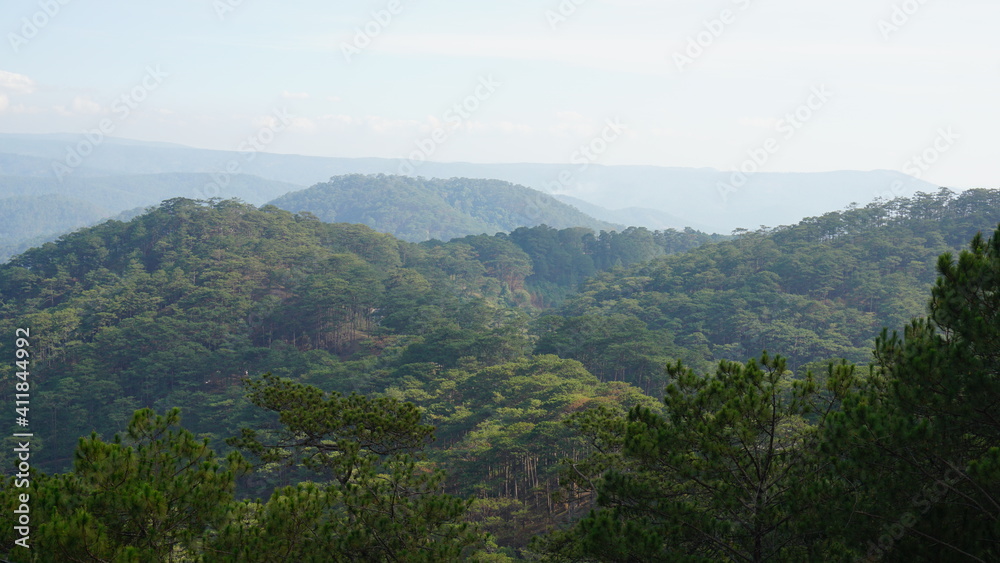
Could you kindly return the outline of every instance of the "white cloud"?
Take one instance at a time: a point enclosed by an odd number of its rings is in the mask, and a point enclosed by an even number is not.
[[[79,114],[95,114],[102,113],[103,110],[100,104],[87,98],[78,96],[73,99],[71,107],[74,113]]]
[[[35,106],[27,106],[22,103],[17,104],[9,107],[9,112],[16,114],[29,114],[31,115],[47,113],[45,109],[41,107]]]
[[[330,96],[326,98],[326,99],[331,102],[337,103],[342,101],[342,98],[338,96]]]
[[[84,97],[75,96],[68,107],[63,105],[53,106],[53,110],[59,115],[68,117],[78,115],[93,115],[107,112],[101,105],[94,101]]]
[[[284,99],[295,99],[299,100],[303,99],[307,99],[311,96],[305,92],[291,92],[286,90],[281,93],[281,97]]]
[[[301,117],[297,117],[292,119],[290,127],[291,130],[297,130],[305,132],[314,132],[317,128],[317,124],[313,121],[309,119]]]
[[[15,73],[0,70],[0,88],[14,93],[29,94],[33,93],[36,87],[36,83],[30,77]]]
[[[0,114],[6,111],[9,105],[9,98],[5,95],[0,93]]]

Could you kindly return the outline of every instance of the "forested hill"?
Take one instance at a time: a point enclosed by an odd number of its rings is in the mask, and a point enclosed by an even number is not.
[[[559,459],[582,447],[560,420],[599,403],[620,413],[640,402],[655,403],[631,385],[600,381],[574,360],[532,356],[527,324],[535,262],[541,279],[562,288],[574,276],[621,261],[614,252],[630,261],[706,242],[697,234],[639,230],[600,234],[578,229],[523,228],[504,236],[476,236],[445,243],[413,244],[356,224],[330,224],[268,206],[260,209],[234,201],[200,202],[175,198],[128,222],[112,221],[73,233],[19,255],[0,268],[0,331],[31,329],[31,427],[39,438],[32,442],[32,466],[47,472],[69,469],[79,437],[95,432],[106,439],[123,430],[137,408],[181,408],[185,426],[220,449],[245,426],[257,427],[269,420],[246,397],[245,380],[267,372],[341,393],[361,392],[416,401],[441,440],[430,454],[436,463],[465,464],[448,484],[449,490],[504,497],[504,501],[483,508],[535,523],[501,532],[520,544],[557,514],[566,514],[538,494],[539,487],[556,490]],[[309,476],[273,468],[257,472],[240,494],[267,495],[273,487]],[[13,385],[3,385],[0,399],[13,401]],[[0,354],[15,355],[8,340],[0,342]],[[9,364],[1,374],[8,384],[15,378]],[[512,469],[527,464],[534,468],[529,476]],[[2,466],[12,467],[9,448]],[[558,241],[574,242],[562,250]],[[550,271],[540,263],[551,259]]]
[[[176,198],[128,222],[111,221],[64,236],[58,241],[27,251],[0,267],[0,328],[11,331],[20,326],[32,326],[40,392],[37,404],[51,433],[36,459],[43,464],[65,465],[78,436],[95,429],[110,436],[138,406],[166,405],[192,408],[192,427],[209,432],[235,426],[224,421],[241,415],[220,407],[215,392],[234,386],[244,374],[270,372],[285,374],[321,373],[334,389],[380,391],[389,383],[377,371],[386,369],[379,358],[389,348],[388,358],[452,366],[465,356],[490,364],[519,357],[528,350],[522,311],[569,292],[575,284],[596,271],[694,247],[710,239],[699,233],[637,229],[599,234],[583,229],[521,228],[508,235],[467,237],[447,243],[410,244],[362,225],[323,223],[308,215],[294,215],[270,205],[260,209],[234,201],[200,202]]]
[[[828,469],[829,454],[815,448],[812,424],[824,424],[816,394],[828,392],[796,368],[794,376],[785,368],[841,357],[869,363],[873,339],[883,326],[903,328],[910,316],[924,313],[937,254],[958,249],[1000,221],[1000,191],[946,192],[883,202],[809,219],[795,226],[739,234],[734,240],[711,243],[711,237],[690,230],[598,232],[578,228],[524,227],[499,235],[408,243],[360,224],[327,223],[271,206],[259,208],[235,201],[170,200],[129,222],[110,221],[33,249],[0,266],[0,333],[29,329],[31,466],[46,473],[74,468],[74,472],[33,481],[32,497],[52,504],[32,514],[40,535],[65,552],[35,560],[66,560],[91,538],[104,559],[123,558],[136,540],[129,533],[111,533],[129,525],[146,526],[150,501],[168,518],[156,524],[162,542],[148,560],[163,560],[175,545],[191,553],[241,553],[228,560],[270,560],[271,553],[353,553],[350,541],[390,553],[466,543],[460,519],[476,521],[502,548],[481,542],[493,562],[535,556],[526,550],[530,536],[573,523],[596,507],[615,503],[602,489],[644,497],[650,489],[667,499],[698,490],[689,463],[724,464],[705,468],[721,478],[754,474],[760,454],[803,472],[803,481],[839,503],[851,526],[854,502],[870,502],[875,492],[903,482],[886,474],[874,490],[863,468],[853,497],[824,487],[854,486],[835,476],[810,477]],[[736,488],[716,490],[721,506],[698,492],[677,523],[699,510],[721,533],[742,534],[728,522],[773,518],[786,523],[785,512],[833,537],[824,512],[796,508],[798,502],[825,507],[826,500],[790,498],[781,491],[800,491],[798,473],[759,477],[779,492],[758,512],[761,487],[741,481]],[[622,533],[645,534],[647,541],[622,540],[656,552],[667,528],[642,533],[673,512],[623,525],[586,518],[570,544],[559,533],[542,550],[571,550],[558,561],[584,561],[571,551],[598,548]],[[975,336],[995,347],[995,286],[980,294],[940,287],[940,302],[971,297],[987,311],[967,317]],[[931,365],[930,390],[900,398],[906,406],[928,398],[966,401],[992,391],[939,389],[952,365]],[[896,351],[883,341],[882,362],[932,357],[977,369],[978,360],[961,348],[946,355]],[[765,348],[789,361],[762,356],[761,363],[723,364],[715,376],[695,376],[673,363],[707,364],[719,357],[745,361]],[[254,457],[254,471],[238,483],[210,459],[209,447],[232,454],[225,467],[240,469],[234,448]],[[964,258],[963,270],[984,270],[947,283],[994,283],[997,258]],[[877,509],[879,518],[896,518],[912,504],[915,475],[894,493],[901,500]],[[852,451],[864,452],[832,433],[832,457],[871,465]],[[1,370],[0,400],[14,404],[14,361]],[[167,487],[209,520],[187,521],[188,504],[169,506],[158,491]],[[584,281],[556,315],[538,308]],[[839,396],[858,383],[836,371],[829,391]],[[751,444],[771,444],[769,453],[745,446],[733,450],[732,425]],[[13,511],[16,487],[0,486],[0,503]],[[176,414],[156,419],[176,406],[192,435],[166,430],[180,424]],[[970,437],[968,450],[996,443],[996,434]],[[0,466],[16,468],[13,445],[0,451]],[[793,547],[829,548],[807,532]],[[16,358],[13,338],[0,340],[0,357]],[[364,535],[374,528],[393,537],[391,547]],[[12,529],[0,535],[0,551],[13,549]],[[873,434],[866,429],[843,430],[851,440]],[[112,436],[128,427],[133,436],[119,444]],[[996,476],[996,461],[974,470]],[[797,552],[789,560],[829,560]],[[442,491],[476,499],[467,503],[440,494]],[[884,389],[909,393],[907,385],[886,384]],[[677,557],[633,556],[633,560],[674,560]],[[305,539],[298,523],[319,531]],[[976,412],[995,413],[995,405],[975,406]],[[881,404],[878,398],[857,400],[859,406]],[[1000,256],[1000,240],[990,246],[991,256]],[[980,256],[986,252],[982,239],[973,244]]]
[[[884,201],[806,219],[794,226],[738,232],[735,239],[594,276],[555,315],[540,319],[538,352],[580,359],[594,374],[641,383],[662,373],[662,356],[681,358],[700,368],[723,359],[740,361],[766,350],[779,351],[795,365],[838,358],[864,363],[870,361],[874,338],[883,326],[897,329],[926,311],[928,293],[934,279],[939,254],[958,251],[978,232],[990,233],[1000,221],[1000,190],[970,190],[957,194],[943,189],[937,193]]]
[[[415,178],[400,176],[354,174],[334,177],[329,181],[298,192],[287,194],[271,202],[274,206],[294,212],[308,212],[325,221],[360,223],[409,241],[416,242],[432,239],[445,240],[468,235],[488,234],[511,231],[519,227],[545,224],[555,228],[584,227],[596,230],[621,230],[623,226],[600,221],[539,191],[498,180],[454,178],[448,180]]]

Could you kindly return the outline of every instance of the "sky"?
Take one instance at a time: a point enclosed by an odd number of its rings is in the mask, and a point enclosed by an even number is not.
[[[504,0],[395,0],[361,1],[173,0],[169,3],[108,0],[5,0],[0,9],[0,133],[61,133],[103,135],[224,150],[245,150],[248,140],[269,152],[341,157],[382,157],[489,163],[516,162],[626,164],[737,170],[751,163],[767,172],[896,169],[948,188],[1000,187],[1000,41],[995,40],[1000,4],[994,0],[847,0],[832,2],[793,0]]]

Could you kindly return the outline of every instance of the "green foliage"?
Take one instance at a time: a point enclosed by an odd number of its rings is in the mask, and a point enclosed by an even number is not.
[[[95,435],[80,440],[72,473],[51,477],[37,476],[30,488],[32,503],[32,533],[30,550],[14,548],[10,530],[4,530],[4,550],[10,550],[11,556],[23,561],[185,561],[199,548],[201,537],[208,530],[223,523],[234,492],[236,478],[248,468],[238,453],[231,453],[224,464],[220,463],[206,441],[197,439],[189,432],[179,427],[179,412],[176,408],[163,417],[143,408],[136,412],[128,426],[127,438],[116,436],[112,443],[104,442]],[[13,509],[14,496],[25,491],[8,486],[4,491],[4,506]]]
[[[637,316],[617,313],[606,315],[590,314],[567,318],[556,316],[541,317],[538,322],[537,331],[540,337],[535,348],[536,353],[549,354],[576,359],[584,364],[590,372],[605,381],[624,381],[637,385],[648,394],[655,395],[662,391],[666,382],[663,366],[672,359],[689,356],[688,352],[675,345],[672,335],[668,329],[651,330]]]
[[[66,469],[76,437],[94,430],[107,437],[122,428],[136,408],[184,407],[193,432],[211,435],[219,447],[221,433],[255,417],[238,386],[244,376],[264,372],[318,378],[342,391],[376,390],[375,365],[384,349],[402,350],[412,343],[396,335],[422,335],[445,325],[472,331],[489,325],[499,339],[475,333],[471,354],[485,358],[509,357],[525,346],[518,330],[507,329],[501,287],[472,255],[454,253],[446,271],[435,264],[441,252],[408,244],[358,225],[331,225],[269,207],[260,210],[232,201],[198,202],[178,198],[127,223],[111,222],[66,236],[56,243],[30,250],[0,268],[0,330],[11,334],[15,327],[32,327],[32,364],[42,376],[34,379],[33,417],[50,440],[35,461],[48,470]],[[11,341],[0,341],[0,350],[10,351]],[[12,366],[6,366],[5,377],[13,377]],[[469,272],[452,280],[455,271]]]
[[[461,236],[510,231],[522,226],[534,226],[544,223],[558,228],[579,227],[606,229],[616,226],[595,219],[539,191],[497,180],[454,178],[447,180],[416,178],[398,176],[353,174],[331,178],[330,182],[285,195],[270,203],[293,212],[308,211],[324,221],[360,223],[409,241],[416,242],[432,239],[447,240]]]
[[[25,253],[0,268],[0,333],[31,326],[33,467],[65,469],[76,436],[85,435],[75,473],[34,479],[40,497],[51,503],[52,522],[36,522],[65,554],[88,549],[109,559],[205,558],[223,560],[495,560],[528,555],[560,560],[841,559],[864,555],[887,536],[886,558],[904,560],[992,559],[996,556],[997,448],[997,242],[975,238],[971,251],[941,259],[930,318],[912,323],[903,336],[872,339],[880,326],[899,326],[924,303],[938,254],[956,246],[984,223],[996,224],[995,192],[940,193],[810,218],[796,226],[742,233],[717,245],[702,233],[632,229],[596,233],[585,228],[523,227],[512,233],[412,244],[358,225],[323,223],[312,216],[224,201],[172,200],[129,222],[109,222]],[[118,468],[188,455],[206,462],[188,467],[212,487],[219,506],[135,546],[115,530],[133,534],[139,506],[163,515],[161,497],[185,499],[164,476],[148,470],[119,505],[92,493]],[[103,440],[126,426],[136,409],[183,406],[188,434],[175,429],[133,444]],[[247,430],[231,443],[251,452],[261,465],[239,482],[241,503],[216,473],[239,472],[239,461],[221,468],[204,441],[219,449],[240,427]],[[874,344],[877,351],[871,376],[857,379],[847,361],[830,367],[823,382],[789,376],[834,356],[865,363]],[[779,349],[792,359],[733,364],[763,349]],[[554,314],[535,314],[563,300],[582,282],[582,291]],[[530,536],[559,528],[527,552]],[[0,341],[0,355],[12,356],[10,339]],[[10,385],[0,388],[0,399],[13,401]],[[122,515],[124,524],[112,526],[108,511]],[[485,541],[472,522],[494,535]]]
[[[876,203],[804,220],[795,226],[737,232],[735,240],[701,246],[689,252],[595,275],[557,312],[567,320],[548,326],[537,351],[557,350],[583,362],[590,369],[606,378],[605,358],[579,344],[601,340],[605,327],[592,321],[594,317],[630,316],[640,320],[651,332],[659,332],[683,352],[668,351],[701,370],[720,360],[741,361],[766,349],[783,351],[792,367],[844,358],[856,363],[868,363],[875,337],[883,327],[898,327],[923,311],[926,293],[933,284],[937,257],[969,240],[978,230],[993,227],[1000,218],[996,191],[972,190],[956,195],[944,189],[939,193]],[[638,353],[629,358],[633,363],[650,354]],[[637,370],[625,380],[639,384]]]
[[[466,365],[460,368],[445,369],[435,364],[412,364],[400,367],[392,377],[398,383],[387,391],[388,395],[413,402],[422,408],[428,421],[436,425],[438,441],[427,453],[430,459],[450,469],[449,487],[463,494],[475,494],[482,501],[473,508],[483,528],[495,536],[499,545],[511,548],[525,548],[531,536],[552,526],[555,522],[575,517],[581,506],[580,498],[558,498],[561,457],[577,458],[586,455],[587,445],[562,422],[568,417],[597,408],[622,415],[635,404],[643,404],[656,409],[656,402],[633,387],[619,382],[602,383],[575,361],[549,356],[537,356],[488,367]]]
[[[851,364],[830,365],[824,390],[809,376],[789,380],[783,359],[763,357],[760,363],[721,363],[714,376],[701,377],[677,364],[671,367],[662,416],[635,407],[626,418],[601,410],[576,415],[568,421],[593,447],[594,453],[582,460],[566,460],[564,485],[597,491],[597,509],[573,526],[536,539],[532,547],[540,559],[558,561],[791,560],[988,561],[997,558],[1000,487],[997,412],[1000,347],[1000,230],[987,242],[978,234],[956,262],[949,253],[938,260],[939,279],[933,289],[929,318],[913,320],[902,338],[884,332],[876,341],[875,362],[868,377],[857,377]]]
[[[978,233],[956,261],[951,254],[943,254],[938,263],[939,277],[932,291],[929,317],[913,320],[901,337],[883,332],[876,345],[877,370],[866,387],[847,400],[842,413],[828,431],[828,450],[839,457],[837,487],[830,497],[839,498],[844,541],[862,555],[901,561],[992,560],[1000,556],[1000,421],[1000,317],[1000,230],[986,242]]]
[[[269,562],[298,561],[349,561],[364,562],[397,561],[418,562],[457,561],[482,541],[481,535],[470,525],[460,521],[468,506],[466,501],[440,493],[442,473],[421,473],[413,460],[402,456],[389,461],[378,474],[368,469],[356,474],[350,486],[324,485],[307,482],[277,490],[267,503],[245,502],[234,506],[230,523],[207,543],[205,560],[212,561]]]
[[[544,306],[560,305],[566,297],[575,292],[582,282],[599,271],[605,271],[620,266],[630,266],[662,256],[686,251],[707,243],[729,238],[718,235],[708,235],[687,228],[682,233],[673,229],[653,231],[640,227],[630,227],[621,231],[600,231],[599,235],[585,228],[570,228],[559,230],[543,225],[536,227],[520,227],[506,236],[498,234],[496,238],[503,238],[515,244],[529,256],[532,270],[525,280],[526,287],[530,290],[534,302]]]
[[[412,405],[387,398],[370,399],[356,394],[344,398],[335,393],[327,395],[316,388],[268,376],[249,384],[249,398],[255,405],[278,414],[281,428],[269,433],[246,429],[232,444],[245,448],[264,462],[293,461],[333,479],[323,486],[306,482],[276,491],[267,503],[245,502],[234,508],[230,524],[213,539],[207,551],[212,561],[443,561],[459,559],[464,550],[483,540],[475,529],[460,521],[470,502],[441,493],[445,474],[420,463],[413,455],[431,440],[432,427],[420,424],[421,413]]]
[[[667,388],[663,416],[638,406],[629,413],[626,424],[597,428],[584,418],[579,425],[602,445],[595,460],[573,465],[578,480],[596,482],[599,509],[574,526],[575,540],[562,548],[571,559],[574,553],[604,561],[743,560],[747,561],[800,560],[807,552],[809,536],[794,527],[800,512],[817,508],[793,502],[795,491],[810,479],[816,463],[810,445],[815,431],[805,420],[823,409],[818,387],[809,373],[801,380],[791,380],[783,358],[766,356],[743,364],[722,362],[713,376],[701,376],[677,363],[669,368],[672,382]],[[548,546],[559,554],[561,541],[557,535]],[[622,432],[621,436],[607,435],[609,428]],[[607,470],[603,476],[590,473],[595,470]]]
[[[359,471],[376,458],[418,451],[432,440],[433,427],[419,424],[421,414],[414,405],[385,397],[374,399],[355,394],[345,398],[338,393],[326,394],[314,386],[295,383],[266,374],[259,380],[248,382],[248,397],[254,405],[278,414],[279,427],[269,432],[245,427],[240,438],[229,440],[230,444],[247,450],[264,462],[288,461],[295,465],[301,464],[345,485],[351,482]]]

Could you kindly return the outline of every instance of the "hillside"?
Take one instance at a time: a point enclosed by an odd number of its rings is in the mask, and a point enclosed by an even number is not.
[[[181,409],[184,427],[222,453],[253,442],[240,428],[276,432],[277,419],[260,406],[286,404],[253,396],[252,389],[271,388],[307,393],[358,393],[352,405],[373,398],[378,409],[418,409],[410,419],[433,425],[437,441],[428,443],[411,475],[442,467],[450,474],[441,484],[448,492],[476,498],[466,513],[512,554],[527,547],[531,537],[585,516],[593,506],[600,472],[621,462],[625,416],[660,416],[669,366],[678,358],[704,368],[717,360],[755,357],[764,348],[789,358],[787,366],[801,379],[803,365],[841,357],[869,363],[872,340],[882,326],[899,327],[924,310],[937,253],[953,249],[1000,218],[999,192],[973,191],[957,195],[944,191],[827,214],[787,228],[742,233],[726,242],[695,231],[629,229],[598,234],[583,228],[521,227],[510,233],[413,244],[356,224],[323,223],[311,215],[229,201],[171,200],[127,222],[110,221],[22,253],[0,269],[0,331],[31,328],[33,466],[47,472],[69,469],[78,437],[96,430],[99,442],[124,428],[137,408]],[[309,466],[262,463],[237,489],[241,497],[267,497],[278,487],[317,479]],[[538,308],[555,294],[571,297],[556,313]],[[288,387],[264,372],[315,388]],[[0,355],[14,356],[12,341],[0,341]],[[14,401],[12,385],[4,385],[0,400]],[[566,474],[568,459],[583,473]],[[2,377],[13,380],[13,366],[6,366]],[[10,450],[0,460],[11,468]]]
[[[477,180],[462,178],[432,180],[402,176],[370,175],[348,175],[333,178],[328,182],[275,199],[271,204],[293,212],[309,212],[324,221],[360,223],[409,241],[416,242],[432,239],[445,240],[470,235],[511,231],[519,227],[545,224],[555,228],[584,227],[596,230],[622,230],[622,226],[597,220],[538,191],[497,180]]]
[[[43,372],[41,402],[51,406],[51,427],[68,429],[53,436],[39,458],[49,465],[64,460],[78,433],[96,429],[109,434],[139,405],[196,407],[192,428],[215,433],[240,413],[211,409],[216,391],[235,398],[240,374],[271,372],[325,382],[335,390],[373,392],[400,385],[395,374],[414,363],[456,368],[473,358],[482,367],[520,359],[526,351],[578,360],[601,381],[624,381],[656,396],[664,383],[662,367],[676,357],[698,367],[723,359],[746,359],[765,349],[781,352],[796,366],[842,357],[861,363],[869,362],[872,340],[882,326],[897,327],[924,310],[937,254],[962,247],[960,242],[1000,221],[997,192],[972,191],[957,195],[946,192],[833,213],[782,229],[746,233],[722,243],[702,233],[637,229],[599,235],[585,229],[519,228],[509,234],[411,244],[359,225],[322,223],[310,216],[226,201],[210,204],[174,199],[128,222],[111,221],[26,252],[0,268],[0,324],[8,328],[28,324],[38,332],[36,353]],[[556,311],[537,309],[568,297],[569,301]],[[537,317],[528,327],[526,312]]]
[[[34,442],[33,465],[49,472],[69,467],[77,438],[95,431],[106,439],[123,428],[136,408],[182,408],[185,426],[222,450],[242,426],[264,420],[245,396],[244,379],[268,372],[343,393],[362,392],[419,401],[443,440],[428,453],[438,463],[473,463],[450,481],[449,488],[467,493],[504,491],[504,509],[533,524],[501,533],[522,545],[552,517],[552,507],[532,492],[537,487],[556,488],[559,458],[579,446],[560,421],[566,415],[599,403],[622,412],[637,402],[653,403],[632,386],[600,381],[572,360],[528,356],[525,310],[517,306],[533,266],[528,254],[506,237],[474,237],[460,242],[415,245],[358,225],[324,223],[270,206],[260,209],[232,201],[207,203],[175,198],[126,223],[113,220],[25,252],[0,268],[0,330],[31,326],[33,378],[32,421],[44,439]],[[266,495],[289,474],[262,472],[242,494]],[[540,469],[528,477],[510,471],[527,456]],[[482,448],[482,437],[505,435],[510,447]],[[0,342],[0,353],[12,353],[9,342]],[[501,385],[512,392],[501,396],[492,392]],[[13,400],[6,385],[2,397]]]
[[[626,380],[653,392],[662,385],[663,358],[683,358],[687,364],[705,369],[721,360],[741,361],[767,350],[787,356],[792,367],[842,358],[858,363],[869,363],[876,334],[884,327],[897,328],[926,310],[928,292],[935,279],[938,255],[957,251],[978,232],[991,232],[1000,222],[1000,191],[972,190],[957,194],[942,189],[939,193],[881,202],[810,218],[790,227],[742,232],[732,240],[594,276],[556,314],[539,320],[537,353],[549,353],[580,360],[598,377]]]
[[[176,198],[127,222],[113,221],[81,230],[24,253],[0,268],[0,327],[31,326],[34,334],[34,361],[40,374],[38,406],[51,433],[36,459],[43,468],[64,466],[77,436],[95,429],[110,436],[138,406],[181,406],[192,411],[187,420],[193,430],[214,434],[234,427],[244,412],[222,407],[220,400],[239,402],[242,375],[269,372],[302,378],[341,391],[381,391],[400,382],[395,372],[414,362],[470,370],[522,359],[527,345],[524,314],[516,304],[529,305],[525,279],[533,274],[533,258],[507,237],[472,237],[452,243],[415,245],[360,225],[324,223],[270,206],[261,209],[229,200],[209,204]],[[539,227],[537,237],[527,228],[515,236],[540,262],[546,255],[540,242],[555,230]],[[582,241],[588,232],[567,230]]]

